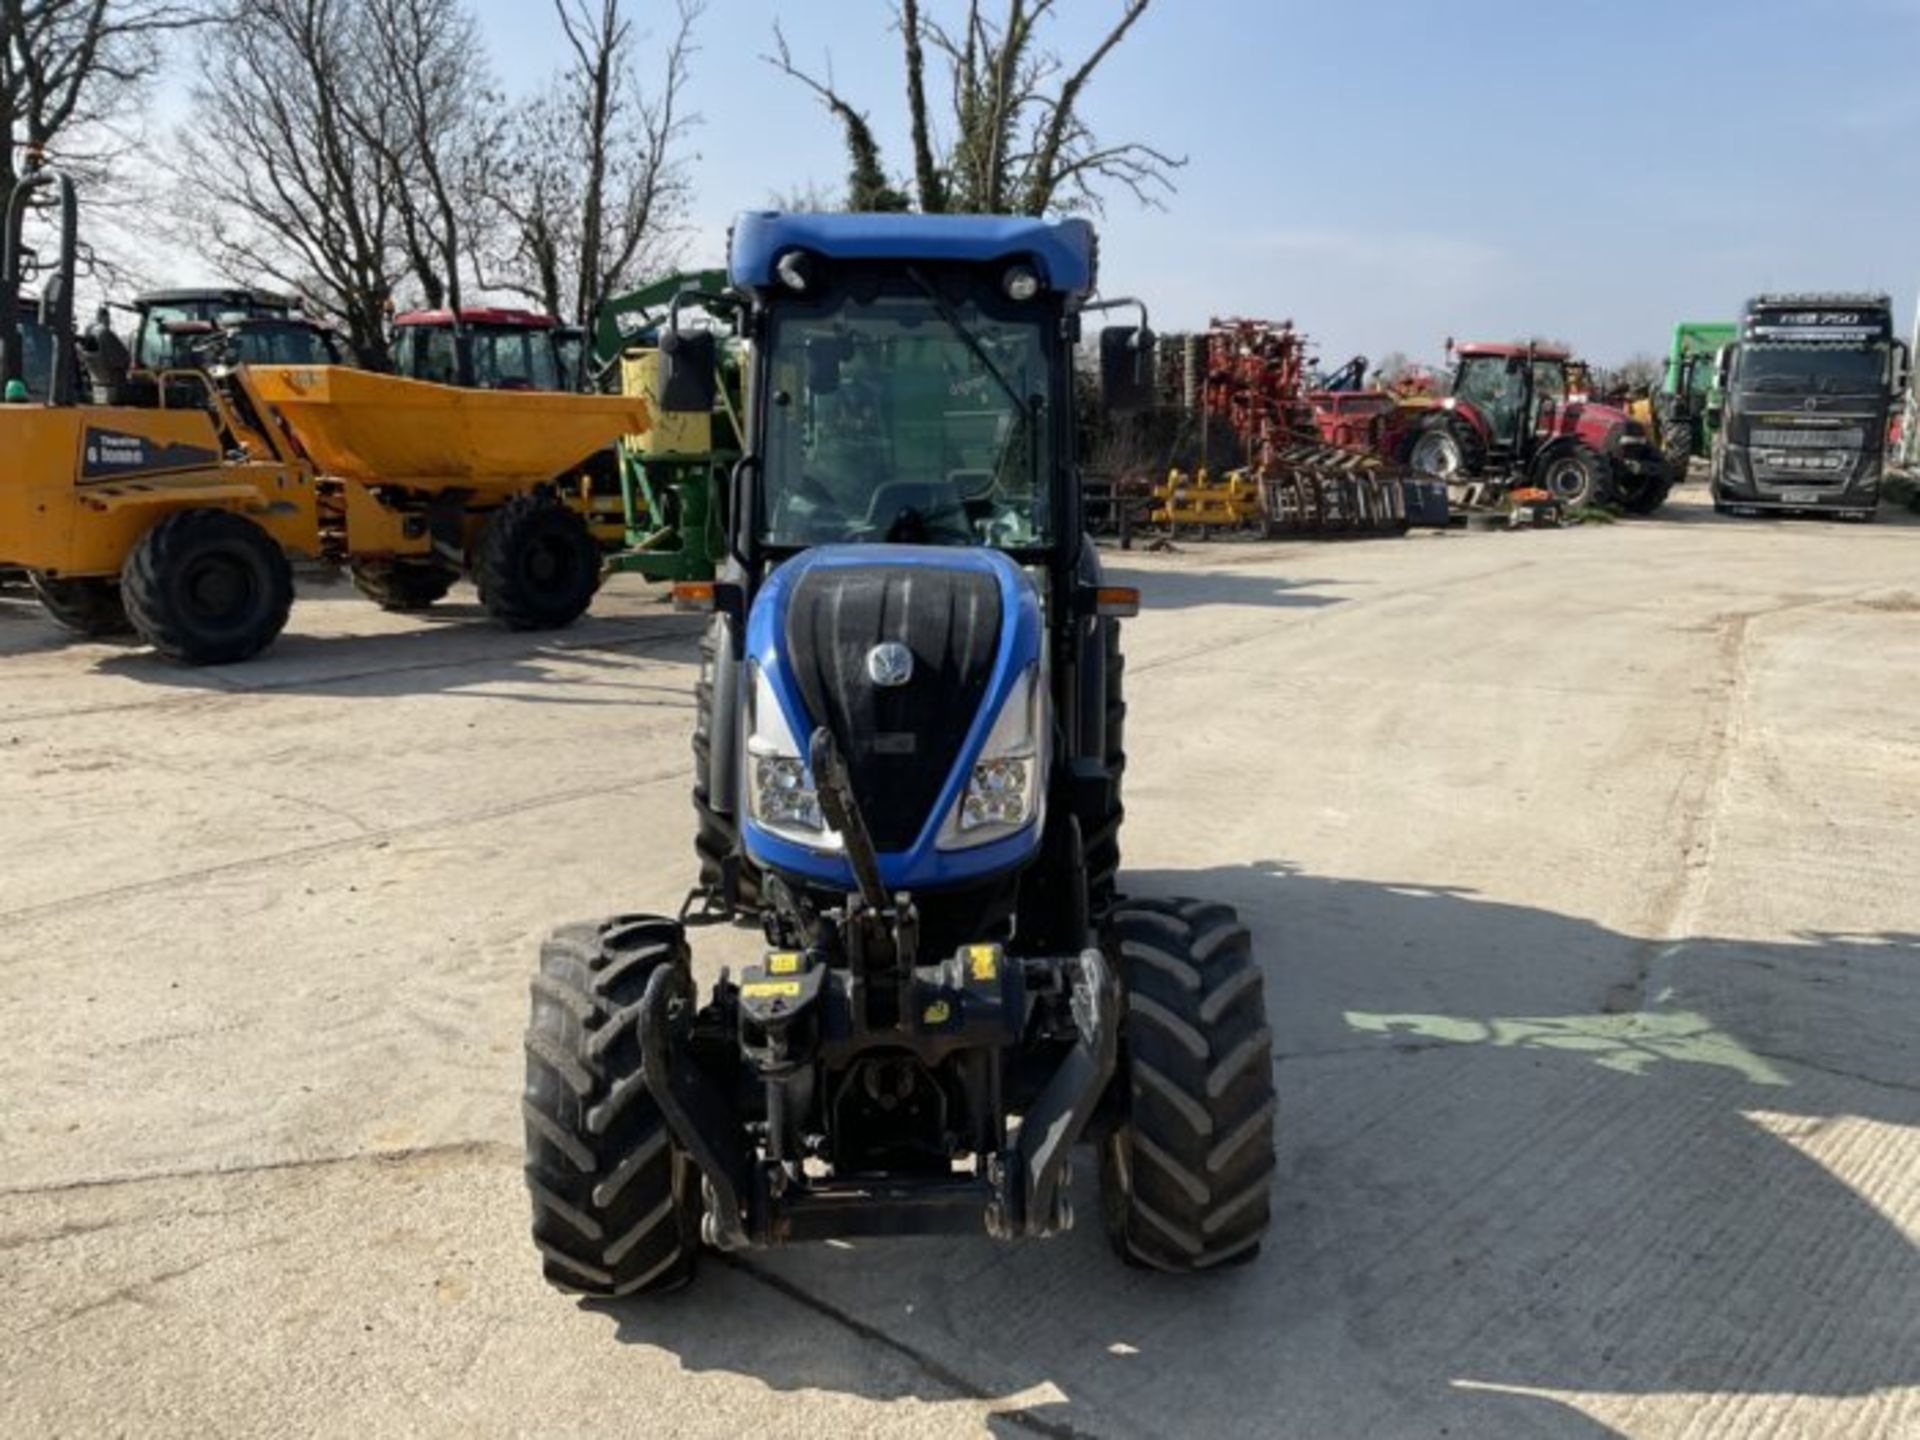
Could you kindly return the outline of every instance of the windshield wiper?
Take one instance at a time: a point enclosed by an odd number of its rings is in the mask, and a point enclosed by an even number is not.
[[[907,275],[930,301],[939,317],[967,346],[971,353],[983,366],[1017,411],[1022,421],[1031,422],[1027,401],[1014,388],[987,352],[979,338],[964,322],[950,304],[926,278],[917,267],[908,266]]]

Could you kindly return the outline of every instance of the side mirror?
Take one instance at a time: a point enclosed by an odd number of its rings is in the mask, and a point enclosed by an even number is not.
[[[1716,404],[1710,404],[1704,408],[1704,418],[1707,425],[1717,427],[1721,425],[1724,415],[1724,407]]]
[[[1156,399],[1154,376],[1155,336],[1146,328],[1121,326],[1102,328],[1099,339],[1101,394],[1105,409],[1114,414],[1138,413],[1152,409]]]
[[[1891,361],[1892,368],[1891,379],[1891,392],[1896,396],[1906,393],[1911,377],[1911,362],[1909,350],[1904,342],[1897,340],[1893,343]]]
[[[661,337],[659,345],[660,363],[660,409],[667,414],[711,414],[717,399],[717,341],[712,331],[683,331],[669,329]]]

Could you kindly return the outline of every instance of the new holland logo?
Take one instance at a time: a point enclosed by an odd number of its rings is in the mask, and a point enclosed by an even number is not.
[[[867,656],[867,670],[872,683],[881,687],[894,688],[906,685],[912,677],[914,665],[913,653],[904,645],[897,642],[885,642],[874,647]]]

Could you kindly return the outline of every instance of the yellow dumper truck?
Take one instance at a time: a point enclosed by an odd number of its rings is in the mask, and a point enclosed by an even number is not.
[[[363,592],[390,609],[432,605],[462,573],[474,578],[489,614],[514,629],[566,626],[586,610],[599,583],[602,562],[570,474],[593,453],[651,423],[640,397],[469,391],[331,366],[209,365],[160,376],[153,404],[123,404],[129,357],[110,334],[95,334],[79,351],[93,393],[85,404],[76,392],[71,291],[75,221],[72,183],[44,168],[29,178],[15,204],[40,187],[59,187],[63,254],[41,300],[56,352],[44,398],[0,404],[0,564],[26,568],[47,610],[66,627],[94,636],[130,629],[163,654],[194,665],[243,661],[272,643],[286,622],[294,595],[289,557],[348,567]],[[6,274],[18,277],[18,257],[8,253]]]

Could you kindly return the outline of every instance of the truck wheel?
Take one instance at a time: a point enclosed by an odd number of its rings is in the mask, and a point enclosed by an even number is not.
[[[1547,492],[1567,510],[1612,503],[1613,497],[1609,465],[1601,456],[1585,445],[1575,445],[1550,455],[1537,469],[1535,483]]]
[[[531,1016],[525,1039],[525,1176],[532,1204],[532,1232],[548,1283],[566,1291],[609,1297],[677,1288],[691,1279],[698,1250],[700,1193],[698,1170],[675,1141],[643,1081],[637,1010],[651,975],[662,966],[687,967],[690,963],[683,930],[676,922],[647,915],[562,927],[542,945],[539,971],[532,981]]]
[[[713,703],[720,648],[726,641],[726,620],[716,616],[700,640],[700,669],[695,688],[696,720],[692,742],[695,763],[692,794],[696,818],[695,848],[699,864],[701,889],[715,894],[722,888],[727,858],[738,853],[736,872],[736,900],[745,910],[759,909],[759,873],[741,851],[738,825],[734,818],[712,808],[709,784],[710,760],[714,727]],[[731,716],[723,722],[731,726]]]
[[[1269,1225],[1269,1193],[1275,1162],[1273,1123],[1276,1108],[1261,974],[1254,961],[1249,935],[1230,906],[1190,900],[1164,902],[1129,901],[1113,912],[1109,931],[1128,992],[1121,1070],[1127,1114],[1101,1146],[1101,1206],[1109,1241],[1128,1263],[1169,1271],[1194,1271],[1252,1259]]]
[[[194,665],[229,664],[249,659],[270,645],[286,625],[294,597],[291,568],[281,547],[262,527],[243,516],[223,510],[191,509],[166,516],[142,535],[124,563],[120,589],[133,627],[148,644],[171,659]]]
[[[1125,813],[1121,789],[1126,763],[1124,728],[1127,709],[1124,697],[1124,655],[1121,644],[1121,627],[1117,621],[1105,619],[1105,759],[1110,781],[1108,810],[1084,835],[1082,844],[1087,874],[1089,915],[1097,921],[1114,903],[1120,859],[1120,832]]]
[[[588,609],[600,581],[600,554],[585,520],[554,497],[538,494],[515,495],[497,511],[483,533],[474,562],[474,576],[483,605],[494,619],[511,630],[524,631],[561,628],[570,624]]]
[[[351,568],[353,582],[363,595],[384,610],[401,613],[422,611],[446,597],[457,577],[450,569],[433,563],[367,560],[354,563]]]
[[[1470,424],[1450,414],[1441,413],[1427,416],[1412,430],[1402,462],[1418,474],[1445,480],[1457,480],[1480,473],[1485,463],[1485,452],[1478,433]]]
[[[129,633],[132,629],[118,581],[98,578],[58,579],[30,571],[28,578],[30,586],[50,618],[65,629],[89,638],[105,638]]]

